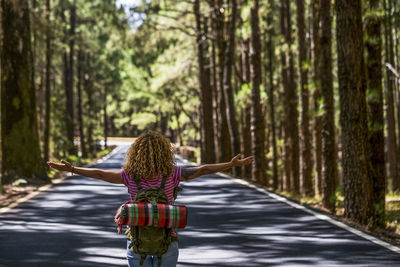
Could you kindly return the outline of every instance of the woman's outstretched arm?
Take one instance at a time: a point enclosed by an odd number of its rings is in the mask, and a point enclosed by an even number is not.
[[[254,161],[254,156],[247,157],[242,159],[243,155],[242,154],[238,154],[229,162],[212,164],[208,164],[202,165],[198,167],[184,167],[182,170],[182,176],[181,181],[190,180],[196,178],[202,175],[214,173],[230,169],[230,168],[238,166],[242,166],[250,164]]]
[[[61,159],[61,163],[62,164],[49,161],[46,163],[52,168],[61,171],[66,171],[83,176],[99,179],[108,182],[116,184],[122,184],[122,181],[119,170],[105,170],[89,168],[76,167],[72,166],[69,162],[62,160]]]

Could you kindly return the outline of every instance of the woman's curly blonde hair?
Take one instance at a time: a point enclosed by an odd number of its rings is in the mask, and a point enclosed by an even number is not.
[[[170,140],[159,133],[154,131],[147,131],[139,136],[130,147],[126,154],[126,160],[122,168],[134,179],[139,179],[143,178],[154,179],[161,175],[169,176],[175,168],[174,151],[174,147],[171,145]]]

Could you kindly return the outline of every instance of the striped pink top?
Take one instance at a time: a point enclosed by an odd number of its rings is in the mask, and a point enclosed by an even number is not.
[[[181,178],[182,168],[177,166],[173,171],[171,176],[167,177],[165,185],[164,190],[168,198],[170,204],[173,204],[173,196],[174,188],[178,186],[180,182]],[[128,187],[128,192],[130,195],[132,200],[134,200],[135,196],[138,192],[138,189],[135,183],[129,174],[125,172],[122,168],[120,172],[123,184]],[[162,179],[161,175],[158,179],[154,179],[150,180],[141,178],[140,182],[143,189],[148,187],[155,186],[160,187]]]

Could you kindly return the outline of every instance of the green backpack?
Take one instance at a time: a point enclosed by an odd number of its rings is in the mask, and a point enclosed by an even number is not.
[[[140,265],[142,265],[147,255],[156,255],[158,258],[158,266],[161,266],[162,255],[166,253],[172,241],[176,241],[177,238],[171,236],[171,229],[152,226],[131,226],[126,232],[127,236],[131,241],[129,248],[133,248],[133,251],[141,256]],[[134,180],[139,191],[138,192],[135,197],[134,202],[148,202],[153,205],[162,204],[169,204],[168,199],[164,191],[166,176],[163,176],[160,187],[148,187],[143,189],[138,178]],[[177,192],[182,188],[176,187],[174,191],[174,199],[177,196]]]

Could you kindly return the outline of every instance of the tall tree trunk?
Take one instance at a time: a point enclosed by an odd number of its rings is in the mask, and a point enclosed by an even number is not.
[[[70,21],[69,44],[69,61],[68,59],[69,64],[68,68],[69,68],[68,74],[69,74],[68,80],[69,80],[68,86],[69,86],[68,90],[67,99],[67,108],[68,118],[70,119],[69,126],[67,130],[68,135],[68,139],[70,143],[69,150],[69,154],[74,154],[76,153],[74,145],[74,108],[75,110],[74,103],[74,49],[75,35],[76,13],[76,0],[74,0],[70,8]]]
[[[84,54],[85,68],[85,72],[83,76],[84,77],[83,82],[84,87],[83,87],[88,99],[87,101],[87,105],[84,105],[87,107],[88,123],[87,137],[88,147],[88,156],[93,158],[95,149],[94,145],[93,134],[93,119],[94,121],[93,114],[94,113],[92,110],[94,105],[93,104],[93,99],[92,101],[93,94],[92,92],[93,82],[91,79],[92,74],[90,71],[92,66],[91,65],[91,56],[88,52]]]
[[[285,183],[284,178],[286,174],[285,175],[286,170],[280,172],[279,181],[279,189],[280,191],[284,191],[285,189]],[[280,122],[278,128],[279,129],[278,134],[278,139],[282,140],[284,138],[283,133],[283,120],[280,120]],[[281,150],[280,148],[279,153],[281,155],[284,155],[284,146],[281,146]]]
[[[323,171],[322,184],[322,192],[323,206],[333,212],[335,211],[335,193],[337,185],[337,166],[335,138],[334,105],[332,67],[332,25],[331,0],[321,0],[320,17],[321,15],[321,36],[320,40],[321,58],[320,64],[321,78],[321,85],[323,101],[322,132]]]
[[[44,136],[44,161],[48,162],[50,151],[49,145],[50,139],[50,130],[51,126],[50,121],[51,106],[50,102],[51,86],[51,68],[52,62],[51,37],[52,39],[51,32],[50,15],[51,9],[50,4],[50,0],[46,0],[46,20],[47,24],[46,33],[46,71],[45,104],[46,105],[45,112]]]
[[[194,12],[196,20],[196,24],[197,36],[196,40],[199,70],[199,78],[201,97],[201,114],[202,112],[201,121],[201,129],[203,137],[202,141],[204,149],[204,163],[210,163],[215,162],[214,137],[214,131],[212,114],[208,114],[212,111],[212,90],[211,83],[210,62],[208,52],[209,48],[207,39],[205,35],[207,34],[207,24],[206,19],[202,24],[200,11],[200,1],[196,0],[194,3]],[[203,24],[204,32],[203,34],[202,25]]]
[[[206,162],[206,155],[205,150],[206,152],[205,145],[206,145],[204,141],[205,137],[205,132],[203,120],[203,112],[202,108],[203,106],[204,105],[200,104],[197,112],[199,115],[198,120],[199,118],[199,122],[198,122],[200,129],[199,133],[200,133],[199,143],[200,151],[201,151],[200,160],[202,163]],[[201,98],[200,101],[202,102]]]
[[[305,28],[306,30],[305,19],[304,0],[297,0],[297,19],[298,31],[299,53],[299,62],[301,86],[301,95],[302,111],[301,116],[302,120],[301,122],[303,142],[302,149],[302,194],[305,196],[313,196],[312,175],[311,145],[311,136],[309,126],[309,103],[308,80],[308,71],[307,60],[308,60],[306,43]]]
[[[298,100],[295,80],[294,59],[293,52],[291,49],[293,43],[292,38],[291,15],[290,0],[285,0],[286,4],[287,12],[287,18],[286,16],[287,24],[287,43],[289,46],[289,81],[290,87],[289,92],[290,118],[290,128],[291,146],[292,144],[291,153],[292,181],[293,189],[294,194],[300,194],[299,173],[300,164],[299,149],[299,138],[298,115]]]
[[[259,8],[258,0],[255,0],[251,9],[251,66],[252,94],[251,121],[252,129],[251,133],[252,139],[252,153],[255,157],[255,163],[252,172],[252,179],[263,185],[266,185],[265,156],[265,135],[264,116],[262,112],[262,108],[260,96],[261,76],[261,43],[259,25],[259,18],[258,14]]]
[[[322,98],[321,92],[320,67],[320,22],[320,4],[321,0],[312,0],[311,6],[312,22],[311,33],[312,37],[311,40],[311,51],[312,71],[312,75],[314,86],[313,98],[314,100],[314,143],[315,151],[314,155],[315,169],[315,195],[322,195],[322,117],[319,113],[320,107],[320,101]]]
[[[42,95],[42,88],[39,84],[39,87],[36,86],[36,79],[35,81],[36,73],[36,54],[37,54],[36,50],[38,38],[37,37],[37,22],[36,24],[33,18],[40,15],[36,13],[37,4],[37,0],[32,0],[32,7],[30,13],[31,30],[32,34],[32,40],[31,49],[32,51],[30,56],[31,56],[32,67],[31,74],[31,79],[33,82],[33,87],[37,97],[38,95],[37,101],[41,99]],[[38,135],[39,133],[39,141],[41,138],[40,139],[41,132],[40,134],[41,124],[40,126],[41,120],[41,111],[42,103],[39,102],[39,119],[38,123],[39,129]],[[28,6],[30,5],[29,0],[28,1]]]
[[[283,126],[284,144],[284,171],[283,190],[288,191],[292,191],[291,174],[292,174],[291,163],[291,159],[290,126],[290,102],[288,93],[290,89],[289,72],[288,66],[289,66],[288,58],[288,53],[287,49],[283,49],[284,45],[283,43],[281,46],[281,71],[283,90],[283,101],[284,117],[282,125]],[[281,33],[285,38],[284,43],[288,42],[287,41],[287,35],[288,28],[287,21],[286,17],[288,16],[286,7],[287,3],[286,1],[281,1],[280,11],[281,27]]]
[[[80,146],[83,158],[87,158],[88,156],[86,146],[84,131],[84,127],[82,109],[82,84],[84,80],[84,75],[82,65],[83,67],[84,61],[84,57],[83,53],[81,49],[79,49],[78,54],[77,71],[78,81],[77,85],[78,97],[78,118],[79,126],[80,142]]]
[[[2,182],[5,184],[10,183],[17,177],[26,177],[30,179],[34,179],[47,180],[48,179],[42,164],[38,133],[35,94],[32,77],[32,58],[29,7],[27,0],[2,0],[1,3],[3,39],[1,53],[1,120]]]
[[[336,0],[337,27],[338,70],[340,101],[341,106],[340,111],[340,121],[342,132],[342,139],[344,195],[345,217],[363,224],[367,224],[370,217],[373,215],[372,211],[371,183],[368,171],[369,155],[367,116],[366,90],[364,62],[363,54],[364,50],[361,11],[361,0],[348,1],[346,0]]]
[[[396,16],[394,16],[394,25],[395,25],[394,29],[394,33],[395,45],[394,43],[395,51],[395,56],[396,60],[395,61],[395,66],[394,66],[398,74],[400,72],[399,69],[400,60],[399,56],[399,40],[400,38],[398,34],[398,29],[400,26],[400,21],[399,14],[400,10],[398,10],[398,4],[400,4],[396,1],[394,1],[393,4],[393,11]],[[397,86],[397,89],[399,89],[399,82],[397,78],[396,82]],[[400,100],[398,100],[398,105],[400,105]],[[400,130],[399,133],[400,135]]]
[[[224,30],[225,26],[224,19],[225,21],[223,0],[216,0],[216,4],[214,1],[211,1],[214,8],[215,17],[216,23],[216,40],[218,55],[218,74],[219,82],[219,101],[220,127],[219,154],[220,156],[219,161],[223,162],[230,161],[232,154],[231,149],[229,128],[226,113],[226,100],[224,96],[224,82],[223,84],[224,76],[225,53],[226,47],[226,43],[224,35]]]
[[[203,23],[203,27],[205,36],[204,45],[204,73],[204,91],[202,92],[203,124],[205,136],[204,142],[206,142],[205,146],[207,155],[206,162],[212,163],[216,162],[216,154],[214,144],[214,135],[213,108],[213,88],[211,80],[211,57],[208,37],[208,18],[204,16]]]
[[[231,147],[232,157],[240,153],[240,140],[237,121],[236,116],[234,100],[234,94],[232,86],[232,68],[234,64],[235,40],[236,19],[237,13],[237,7],[236,0],[231,0],[230,2],[232,9],[232,13],[230,17],[229,25],[228,46],[226,50],[224,67],[223,88],[224,93],[224,97],[226,101],[226,114],[231,141]],[[233,174],[237,176],[241,176],[241,168],[236,166],[233,170]]]
[[[38,110],[38,116],[37,121],[38,119],[39,139],[41,144],[41,141],[44,141],[44,133],[40,129],[44,129],[45,103],[45,69],[41,69],[41,71],[37,73],[40,78],[40,81],[37,87],[35,85],[36,98]]]
[[[183,145],[182,129],[180,123],[179,116],[180,118],[180,112],[181,112],[178,108],[178,104],[177,106],[176,101],[174,101],[174,114],[176,118],[177,122],[177,127],[179,142],[179,146],[183,146],[184,144]]]
[[[397,112],[397,138],[399,141],[397,144],[397,155],[399,155],[400,153],[400,102],[399,81],[400,77],[398,76],[397,76],[399,72],[399,65],[400,61],[399,56],[399,44],[398,27],[400,27],[399,20],[399,12],[397,9],[397,1],[393,1],[391,5],[393,10],[392,13],[395,14],[393,23],[394,23],[394,27],[393,32],[394,30],[392,41],[394,37],[394,55],[393,59],[394,63],[393,68],[396,70],[397,74],[395,79],[394,77],[394,87],[396,94],[396,100],[397,106],[396,104]],[[398,185],[398,189],[400,189],[400,181],[399,181],[395,183]],[[400,164],[400,157],[397,157],[398,163],[398,167]],[[400,179],[399,175],[398,174],[398,179]]]
[[[107,93],[108,95],[107,85],[105,85],[104,92],[104,98],[103,109],[104,133],[104,148],[107,149],[108,147],[107,141],[108,137],[108,125],[107,106]],[[166,128],[167,127],[163,128],[165,127],[161,127],[161,131],[165,136]],[[164,117],[161,114],[160,118],[161,117],[162,126],[163,126]]]
[[[393,80],[394,80],[394,76],[389,68],[386,68],[387,96],[386,97],[387,112],[388,130],[388,142],[387,146],[389,165],[389,177],[392,178],[392,187],[393,191],[400,190],[400,177],[398,173],[398,164],[397,147],[395,119],[394,101],[393,90],[394,85]],[[385,30],[385,61],[394,67],[393,61],[394,55],[393,51],[392,28],[391,17],[390,13],[391,7],[391,1],[389,1],[389,7],[387,7],[387,0],[384,0],[385,20],[384,28]]]
[[[212,98],[213,104],[212,102],[213,110],[213,126],[215,130],[214,137],[214,148],[219,148],[219,140],[220,132],[219,128],[220,120],[219,112],[218,99],[218,83],[217,72],[216,51],[216,42],[215,38],[211,40],[212,44],[212,53],[211,57],[212,61]],[[216,29],[216,27],[215,14],[211,14],[212,18],[211,24],[212,26],[212,32],[215,33]],[[219,158],[219,152],[215,151],[215,149],[214,149],[216,158]]]
[[[269,29],[268,31],[267,54],[268,52],[268,69],[269,95],[268,99],[270,112],[272,138],[273,158],[273,179],[272,186],[274,190],[278,190],[278,169],[277,164],[278,156],[277,152],[276,135],[275,109],[274,96],[274,85],[273,81],[274,69],[273,70],[274,64],[273,65],[274,57],[274,52],[273,39],[274,33],[273,20],[274,0],[269,0],[269,8],[270,10],[268,14],[267,21]]]
[[[300,194],[299,179],[299,144],[298,113],[297,109],[298,101],[296,93],[295,74],[294,68],[293,53],[291,49],[292,44],[291,25],[290,4],[289,0],[283,0],[281,3],[281,12],[283,16],[281,16],[281,23],[285,41],[288,50],[286,55],[281,58],[282,63],[286,65],[281,67],[285,69],[282,75],[284,75],[283,79],[287,79],[284,83],[284,104],[287,109],[285,113],[285,139],[286,145],[285,154],[285,162],[291,166],[285,166],[287,176],[290,172],[291,176],[286,178],[286,188],[296,194]]]
[[[373,226],[384,227],[385,215],[385,201],[386,179],[384,144],[384,132],[383,101],[381,51],[382,50],[381,33],[381,20],[377,13],[379,9],[379,0],[369,0],[366,18],[366,27],[367,39],[365,43],[367,52],[367,81],[369,116],[370,127],[369,128],[369,142],[371,146],[371,155],[370,176],[372,180],[372,200],[374,209]]]
[[[251,133],[251,105],[247,104],[243,111],[243,120],[242,125],[243,123],[242,132],[243,140],[242,144],[243,148],[242,150],[245,156],[250,156],[252,152]],[[242,76],[242,80],[243,84],[249,85],[251,77],[250,62],[250,52],[249,39],[247,39],[242,41],[242,65],[243,63],[242,69],[243,71]],[[246,165],[244,168],[244,177],[251,179],[252,175],[252,165]]]
[[[74,130],[73,132],[74,124],[73,95],[71,83],[72,83],[71,78],[71,68],[70,59],[71,50],[68,52],[66,48],[64,48],[63,55],[63,79],[66,98],[66,115],[65,124],[67,136],[68,143],[67,144],[67,149],[69,154],[74,154]],[[63,43],[67,46],[67,39],[71,37],[71,28],[69,34],[66,29],[64,32]],[[64,23],[66,23],[65,10],[61,10],[61,18]],[[72,21],[70,18],[70,25]],[[71,40],[69,44],[71,47]],[[72,13],[71,16],[72,18]]]

